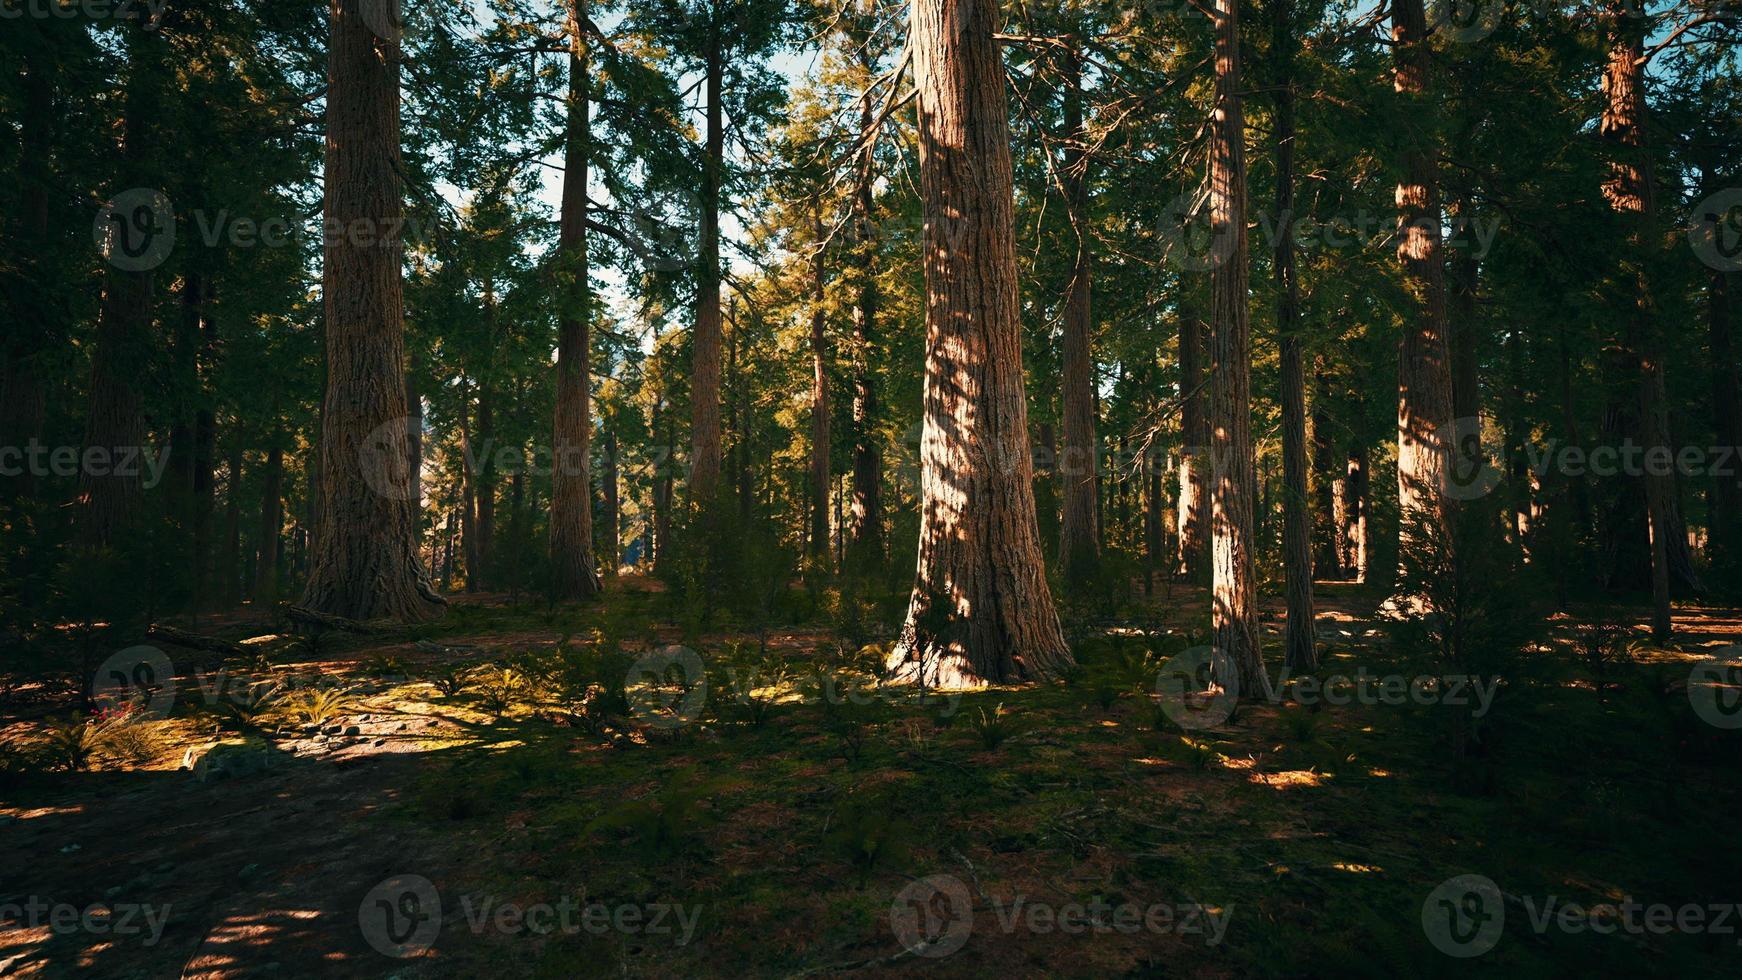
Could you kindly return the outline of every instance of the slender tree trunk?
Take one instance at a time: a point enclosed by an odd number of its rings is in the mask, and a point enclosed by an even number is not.
[[[1311,671],[1317,664],[1314,623],[1312,533],[1307,472],[1305,381],[1299,318],[1300,295],[1295,265],[1293,225],[1294,191],[1295,95],[1293,89],[1293,50],[1292,3],[1288,0],[1269,0],[1272,17],[1272,56],[1278,59],[1275,101],[1276,209],[1277,238],[1273,265],[1278,288],[1277,315],[1280,355],[1283,457],[1283,549],[1287,618],[1285,639],[1286,665],[1293,671]]]
[[[281,436],[275,433],[272,437],[273,443],[267,454],[260,510],[259,534],[256,544],[255,580],[253,594],[256,604],[270,604],[276,601],[278,593],[278,571],[281,549],[283,518],[282,498],[284,469]]]
[[[357,619],[390,618],[411,622],[439,617],[444,602],[430,587],[418,562],[406,433],[402,277],[403,246],[396,231],[402,226],[398,40],[381,36],[364,17],[364,0],[332,0],[326,147],[324,228],[370,229],[368,234],[328,235],[324,250],[323,285],[326,324],[327,388],[320,443],[321,481],[317,537],[303,604],[315,610]]]
[[[221,607],[228,609],[239,604],[241,597],[242,566],[241,555],[241,501],[240,496],[244,462],[239,429],[228,438],[231,443],[228,457],[225,496],[225,552],[220,571],[222,582],[219,592]]]
[[[1342,474],[1335,471],[1335,444],[1329,407],[1330,402],[1329,381],[1321,360],[1314,365],[1314,395],[1310,411],[1312,450],[1314,568],[1316,578],[1341,579],[1345,575],[1339,509],[1343,505],[1339,498]]]
[[[599,536],[601,549],[599,557],[606,576],[615,577],[621,561],[619,540],[621,531],[619,448],[616,432],[608,430],[605,435],[603,485],[604,515],[604,525]]]
[[[594,556],[589,455],[592,423],[590,407],[590,325],[592,310],[587,230],[587,191],[591,147],[590,114],[590,63],[586,27],[588,16],[586,0],[570,0],[568,18],[570,40],[568,109],[561,225],[559,235],[559,287],[565,294],[560,313],[556,403],[554,413],[552,502],[549,523],[552,598],[558,601],[581,600],[597,594],[601,587]]]
[[[1473,421],[1468,427],[1460,426],[1457,430],[1463,444],[1453,448],[1475,460],[1480,459],[1480,427],[1474,423],[1481,415],[1478,376],[1480,338],[1479,307],[1478,303],[1480,262],[1476,254],[1473,234],[1475,215],[1470,193],[1466,190],[1458,196],[1457,216],[1463,225],[1463,245],[1451,250],[1451,277],[1449,295],[1449,345],[1452,367],[1453,414],[1456,419]]]
[[[1178,304],[1181,387],[1181,423],[1182,445],[1180,461],[1178,507],[1179,566],[1181,573],[1194,583],[1204,581],[1209,555],[1209,462],[1207,458],[1210,436],[1207,407],[1209,401],[1203,370],[1204,331],[1196,309],[1190,301],[1190,285],[1182,274]]]
[[[916,579],[906,624],[889,663],[894,674],[937,686],[965,686],[1054,677],[1073,664],[1046,581],[1035,519],[1014,249],[1013,178],[1004,65],[996,40],[1000,10],[994,0],[913,0],[910,30],[918,100],[927,338],[923,409],[920,543]]]
[[[1064,124],[1069,142],[1062,169],[1068,216],[1077,244],[1063,319],[1063,382],[1061,394],[1064,452],[1059,468],[1063,478],[1060,557],[1068,580],[1093,581],[1099,564],[1100,531],[1097,512],[1098,443],[1096,433],[1091,297],[1093,268],[1089,206],[1087,134],[1084,128],[1081,85],[1082,65],[1080,55],[1074,47],[1065,56]]]
[[[719,218],[724,160],[723,95],[725,51],[718,20],[711,24],[705,72],[708,95],[701,202],[702,212],[700,253],[697,270],[697,306],[693,336],[691,390],[692,414],[692,451],[689,493],[692,506],[704,515],[711,506],[718,482],[721,462],[720,398],[722,330],[720,296],[721,275]]]
[[[1645,132],[1646,108],[1642,23],[1630,6],[1616,2],[1604,11],[1610,32],[1609,60],[1604,80],[1606,99],[1600,130],[1612,151],[1610,174],[1603,188],[1606,199],[1628,224],[1631,259],[1619,285],[1624,295],[1622,357],[1637,376],[1638,435],[1646,457],[1670,452],[1664,372],[1653,296],[1645,270],[1650,255],[1658,249],[1650,154]],[[1652,633],[1655,642],[1667,642],[1672,632],[1669,561],[1670,537],[1676,523],[1672,518],[1673,483],[1667,473],[1647,464],[1643,478],[1653,600]]]
[[[1259,697],[1265,685],[1258,629],[1253,543],[1254,462],[1250,437],[1250,354],[1246,220],[1246,175],[1237,0],[1215,0],[1215,106],[1209,134],[1210,234],[1226,251],[1211,272],[1212,313],[1211,324],[1211,513],[1212,627],[1216,646],[1232,659],[1242,697]],[[1217,678],[1225,686],[1233,678]]]
[[[1359,446],[1349,451],[1343,493],[1347,508],[1344,537],[1348,544],[1347,567],[1351,569],[1356,580],[1363,583],[1370,581],[1370,502],[1369,495],[1370,479],[1369,454],[1367,446]]]
[[[860,168],[854,195],[855,218],[859,229],[859,293],[854,309],[854,392],[853,417],[855,438],[851,508],[851,536],[847,560],[856,568],[874,567],[882,562],[884,552],[880,454],[873,438],[877,403],[872,351],[875,341],[878,310],[877,255],[880,244],[875,223],[874,155],[869,149]],[[868,134],[876,123],[870,88],[861,101],[861,131]]]
[[[819,213],[814,219],[817,249],[812,261],[812,293],[813,305],[810,337],[812,361],[811,420],[811,503],[809,545],[811,558],[827,564],[830,554],[830,504],[832,483],[830,473],[830,406],[828,392],[828,378],[825,293],[827,271],[822,246],[824,231]]]
[[[1729,448],[1732,458],[1728,471],[1715,474],[1710,529],[1713,554],[1731,562],[1742,560],[1742,460],[1735,460],[1734,454],[1742,453],[1742,386],[1739,382],[1737,355],[1733,346],[1730,320],[1732,285],[1736,278],[1734,273],[1713,271],[1708,281],[1707,300],[1709,350],[1712,364],[1712,405],[1714,429],[1719,446]]]
[[[482,563],[482,553],[479,545],[477,507],[477,471],[476,450],[471,429],[471,396],[466,379],[462,378],[459,423],[461,462],[461,534],[467,593],[479,592],[479,567]]]
[[[1404,264],[1407,288],[1416,306],[1405,319],[1399,353],[1398,412],[1399,550],[1410,547],[1412,523],[1445,520],[1442,492],[1444,438],[1454,415],[1442,248],[1440,194],[1428,88],[1431,56],[1422,0],[1397,0],[1393,7],[1394,89],[1404,96],[1413,125],[1404,150],[1404,174],[1396,190],[1399,226],[1398,256]]]

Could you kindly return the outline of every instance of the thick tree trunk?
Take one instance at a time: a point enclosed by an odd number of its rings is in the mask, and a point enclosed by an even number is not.
[[[587,186],[590,169],[590,65],[586,26],[588,18],[586,0],[570,0],[568,19],[570,41],[568,109],[562,208],[558,248],[558,288],[562,290],[554,419],[552,500],[549,521],[552,598],[557,601],[581,600],[597,594],[601,588],[594,555],[589,451],[592,423],[590,405],[590,326],[592,307],[587,230]]]
[[[910,42],[917,82],[927,331],[921,450],[921,522],[917,574],[906,625],[889,662],[894,674],[936,686],[968,686],[1055,677],[1073,664],[1046,581],[1035,519],[1014,249],[1013,178],[1004,66],[996,40],[1000,12],[994,0],[913,0]]]
[[[143,214],[115,215],[119,222],[110,228],[111,244],[92,355],[89,400],[82,459],[123,460],[143,452],[146,433],[142,402],[134,383],[145,376],[152,323],[153,277],[149,261],[153,246],[168,229],[157,223],[144,231],[140,219],[161,219],[146,208]],[[78,481],[78,538],[86,546],[109,547],[119,543],[137,521],[143,498],[141,467],[81,466]],[[129,29],[126,42],[131,78],[125,89],[122,159],[131,179],[145,179],[149,172],[157,106],[159,42],[152,32]]]
[[[423,579],[417,556],[407,460],[403,333],[399,94],[399,43],[372,30],[362,13],[365,0],[333,0],[327,105],[324,227],[368,230],[367,234],[328,235],[324,250],[323,281],[326,326],[327,392],[322,419],[318,534],[302,605],[319,612],[359,619],[427,620],[441,615],[443,602]]]
[[[256,604],[263,605],[276,602],[278,594],[278,570],[281,553],[281,540],[283,521],[282,497],[284,469],[281,436],[273,434],[273,444],[268,451],[262,488],[259,529],[256,545],[255,578],[253,596]]]
[[[22,103],[19,120],[20,156],[19,212],[16,216],[16,268],[4,278],[8,295],[4,297],[15,319],[0,342],[0,446],[28,447],[41,441],[46,403],[39,354],[54,333],[50,321],[54,307],[48,294],[50,280],[43,261],[50,255],[49,194],[55,180],[50,161],[51,132],[54,121],[52,59],[41,53],[30,53],[23,56]],[[29,467],[19,467],[15,476],[0,476],[0,486],[20,499],[31,496],[35,482]]]
[[[1453,418],[1472,421],[1468,426],[1459,426],[1456,431],[1462,442],[1455,449],[1473,461],[1481,459],[1479,425],[1474,424],[1481,414],[1478,374],[1481,331],[1478,306],[1480,262],[1475,252],[1473,233],[1475,215],[1470,193],[1466,190],[1458,197],[1457,216],[1464,224],[1463,245],[1453,250],[1450,258],[1451,276],[1449,295],[1449,345],[1452,368]]]
[[[880,244],[875,223],[874,177],[874,156],[869,150],[859,171],[854,199],[860,257],[858,298],[854,308],[854,453],[848,562],[855,568],[870,568],[882,563],[884,552],[880,456],[874,438],[877,397],[872,351],[875,342],[879,300],[877,280],[877,252]],[[871,93],[868,89],[861,103],[861,130],[868,133],[876,123]]]
[[[697,269],[697,305],[692,346],[691,404],[692,412],[690,492],[691,506],[705,515],[712,504],[718,483],[721,461],[720,397],[722,332],[720,293],[721,277],[719,219],[724,158],[723,95],[725,53],[718,20],[711,25],[706,70],[708,98],[702,182],[700,254]]]
[[[1278,77],[1275,97],[1276,213],[1277,240],[1275,245],[1274,270],[1278,290],[1277,325],[1279,337],[1283,456],[1283,551],[1287,616],[1285,637],[1286,665],[1296,672],[1311,671],[1317,663],[1314,625],[1312,527],[1308,493],[1305,382],[1299,318],[1300,297],[1295,265],[1293,226],[1294,186],[1295,96],[1293,91],[1292,4],[1287,0],[1270,0],[1272,19],[1272,55],[1278,59]]]
[[[1250,435],[1250,353],[1246,216],[1246,175],[1237,0],[1215,0],[1215,106],[1209,134],[1210,223],[1214,242],[1225,243],[1225,256],[1211,271],[1212,314],[1211,321],[1211,515],[1212,629],[1216,646],[1233,660],[1242,698],[1260,697],[1265,685],[1258,628],[1253,542],[1254,463]],[[1232,678],[1218,678],[1225,686]]]
[[[422,472],[424,457],[423,435],[424,417],[421,390],[421,372],[415,358],[405,372],[405,395],[407,406],[407,460],[414,527],[420,541],[424,499],[423,495]]]
[[[1442,243],[1439,183],[1428,92],[1431,57],[1422,0],[1397,0],[1393,7],[1393,35],[1396,62],[1393,88],[1404,96],[1414,122],[1404,150],[1404,174],[1396,190],[1399,227],[1398,258],[1403,262],[1407,286],[1416,306],[1405,319],[1399,353],[1398,410],[1399,554],[1409,547],[1412,523],[1445,520],[1442,486],[1444,439],[1454,415]]]
[[[1190,301],[1190,286],[1182,274],[1178,304],[1181,387],[1181,424],[1182,444],[1179,477],[1178,512],[1179,570],[1189,581],[1200,582],[1204,580],[1209,558],[1209,488],[1210,465],[1207,456],[1210,438],[1207,406],[1209,401],[1203,370],[1204,331],[1196,309]]]
[[[1063,319],[1063,372],[1061,396],[1064,450],[1059,466],[1063,481],[1060,558],[1068,580],[1093,580],[1099,564],[1100,531],[1097,513],[1098,444],[1096,431],[1091,295],[1093,259],[1089,210],[1087,135],[1084,129],[1081,86],[1082,63],[1074,47],[1065,58],[1064,124],[1069,142],[1062,169],[1068,216],[1075,238],[1076,248]]]
[[[1614,3],[1604,12],[1610,32],[1609,60],[1604,80],[1606,100],[1599,130],[1612,149],[1610,175],[1603,188],[1606,199],[1627,224],[1632,258],[1621,274],[1624,319],[1621,356],[1630,369],[1637,372],[1637,432],[1646,457],[1670,452],[1664,370],[1653,295],[1645,271],[1650,255],[1658,249],[1655,206],[1649,147],[1645,135],[1646,109],[1642,21],[1626,4]],[[1670,537],[1677,524],[1672,515],[1673,483],[1668,473],[1647,465],[1643,477],[1653,603],[1652,632],[1655,642],[1668,642],[1672,632],[1670,597]]]
[[[812,309],[810,337],[812,365],[811,416],[811,455],[810,466],[811,504],[808,543],[811,558],[826,565],[830,555],[830,504],[832,483],[830,473],[830,404],[829,400],[825,301],[826,267],[822,246],[824,229],[819,214],[815,221],[817,249],[812,261]]]

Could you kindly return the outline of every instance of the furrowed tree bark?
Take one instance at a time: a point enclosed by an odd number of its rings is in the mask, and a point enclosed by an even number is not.
[[[323,289],[326,325],[327,385],[320,442],[321,476],[316,542],[302,605],[320,612],[360,619],[385,618],[415,622],[440,616],[444,602],[420,575],[411,505],[403,377],[402,224],[398,39],[379,36],[363,18],[363,0],[332,0],[327,109],[324,227],[348,230],[328,236],[324,246]]]
[[[133,382],[145,376],[152,321],[154,278],[152,270],[135,268],[122,260],[132,245],[141,257],[148,255],[153,236],[167,231],[158,225],[143,233],[132,215],[115,215],[125,223],[110,229],[112,250],[105,274],[92,358],[83,460],[107,456],[111,462],[142,452],[146,431],[142,400]],[[133,529],[144,499],[140,467],[81,466],[77,483],[78,539],[86,547],[111,548]],[[124,97],[122,159],[129,181],[149,180],[152,131],[157,124],[161,41],[140,25],[127,29],[126,45],[130,74]]]
[[[1056,677],[1075,662],[1063,636],[1045,575],[1035,518],[1015,262],[1013,176],[1004,65],[995,40],[1000,14],[995,0],[912,0],[910,30],[917,91],[927,313],[921,456],[921,525],[916,579],[906,623],[888,662],[893,675],[950,688]]]
[[[1370,479],[1369,450],[1365,445],[1349,451],[1344,482],[1344,494],[1347,510],[1344,536],[1348,547],[1346,563],[1357,581],[1364,583],[1370,581]]]
[[[1074,46],[1065,56],[1064,123],[1068,141],[1062,171],[1069,221],[1077,243],[1063,320],[1063,382],[1061,394],[1064,452],[1058,467],[1063,479],[1060,559],[1069,581],[1093,581],[1100,562],[1100,531],[1097,510],[1098,443],[1096,432],[1091,300],[1093,265],[1089,208],[1087,136],[1084,126],[1082,100],[1082,61]]]
[[[1288,0],[1269,0],[1272,19],[1272,56],[1278,59],[1275,102],[1276,225],[1278,229],[1273,266],[1278,290],[1277,321],[1279,341],[1284,481],[1283,498],[1283,549],[1286,601],[1285,664],[1293,671],[1310,671],[1317,667],[1314,621],[1312,531],[1307,474],[1305,380],[1299,317],[1300,293],[1294,257],[1294,187],[1295,95],[1293,89],[1293,50],[1292,3]]]
[[[1215,106],[1209,133],[1210,231],[1222,257],[1211,270],[1211,518],[1212,628],[1215,645],[1231,658],[1243,698],[1260,697],[1265,685],[1258,630],[1253,543],[1254,462],[1250,434],[1250,353],[1246,216],[1246,175],[1237,0],[1215,0]],[[1220,677],[1216,679],[1226,687],[1232,678]]]
[[[721,462],[720,392],[722,333],[720,294],[721,277],[719,216],[724,162],[723,95],[724,76],[724,43],[717,18],[711,25],[705,72],[708,92],[701,201],[701,236],[697,272],[697,305],[692,343],[691,408],[692,412],[690,494],[692,508],[705,515],[712,506],[718,484]]]
[[[1446,520],[1441,482],[1444,471],[1443,438],[1453,417],[1452,383],[1446,309],[1437,156],[1427,95],[1431,56],[1422,0],[1397,0],[1393,7],[1394,89],[1405,97],[1413,127],[1404,150],[1403,175],[1396,189],[1399,236],[1397,252],[1415,308],[1405,319],[1399,351],[1398,410],[1399,558],[1409,546],[1411,523]]]
[[[1206,457],[1210,440],[1207,406],[1209,400],[1203,370],[1204,332],[1195,307],[1190,301],[1189,284],[1182,274],[1178,301],[1181,386],[1181,425],[1182,443],[1179,478],[1178,510],[1179,570],[1189,581],[1205,581],[1209,554],[1209,461]]]
[[[592,309],[587,231],[587,188],[591,154],[589,46],[585,31],[588,18],[586,0],[571,0],[567,13],[570,44],[565,166],[558,248],[558,287],[562,292],[554,417],[552,501],[549,520],[552,600],[558,601],[582,600],[598,594],[601,588],[594,555],[589,454],[592,423],[590,400],[590,324]]]
[[[1657,248],[1655,202],[1649,147],[1645,135],[1646,111],[1642,20],[1627,3],[1612,2],[1603,13],[1609,33],[1608,61],[1604,78],[1605,103],[1599,131],[1611,148],[1610,172],[1602,190],[1612,209],[1621,215],[1628,232],[1630,259],[1625,265],[1618,284],[1624,301],[1621,356],[1629,369],[1637,372],[1637,429],[1646,456],[1670,452],[1664,369],[1657,332],[1655,302],[1645,268]],[[1669,476],[1647,465],[1643,477],[1653,607],[1651,628],[1655,642],[1668,642],[1673,630],[1670,600],[1669,539],[1676,522],[1671,511],[1673,484]]]

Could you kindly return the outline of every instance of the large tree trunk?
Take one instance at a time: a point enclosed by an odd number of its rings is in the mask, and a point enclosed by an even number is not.
[[[272,438],[273,444],[268,451],[261,499],[259,533],[256,543],[256,558],[253,597],[257,605],[276,603],[278,592],[278,577],[283,519],[282,497],[284,469],[281,436],[275,432]]]
[[[127,203],[130,213],[117,213],[108,234],[110,247],[91,363],[89,406],[82,459],[107,457],[111,464],[143,452],[146,430],[142,402],[134,383],[145,376],[152,323],[154,256],[162,235],[173,232],[154,209],[135,199]],[[143,498],[140,467],[113,466],[81,466],[78,481],[78,537],[86,546],[107,547],[117,544],[137,521]],[[140,179],[150,170],[152,130],[156,125],[160,43],[155,34],[141,28],[128,30],[126,44],[131,75],[125,90],[122,159],[129,179]]]
[[[44,53],[24,54],[24,72],[21,86],[19,202],[15,244],[16,266],[5,278],[7,293],[3,300],[11,307],[13,320],[0,344],[0,446],[28,447],[41,440],[46,400],[38,357],[45,343],[54,335],[50,320],[54,306],[50,301],[50,280],[44,260],[50,255],[49,193],[55,179],[50,162],[51,131],[54,121],[52,60]],[[34,480],[30,467],[19,467],[15,476],[0,476],[0,486],[22,499],[33,494]]]
[[[1014,250],[1013,179],[1004,66],[996,40],[999,12],[995,0],[912,0],[910,43],[917,80],[927,335],[921,449],[921,522],[917,572],[907,620],[889,663],[894,674],[938,686],[971,686],[1057,676],[1073,664],[1046,581],[1035,519]]]
[[[1448,447],[1465,455],[1472,462],[1480,460],[1480,426],[1474,423],[1480,418],[1479,375],[1480,330],[1478,302],[1480,263],[1476,254],[1473,234],[1475,215],[1470,193],[1466,190],[1458,196],[1457,215],[1464,224],[1462,246],[1452,250],[1449,298],[1450,313],[1448,342],[1452,368],[1452,416],[1459,420],[1470,420],[1470,424],[1457,426],[1456,432],[1461,441],[1460,446]]]
[[[303,605],[316,611],[355,619],[390,618],[414,622],[440,616],[443,602],[423,579],[417,556],[407,451],[401,266],[404,248],[397,232],[402,225],[398,39],[378,35],[364,16],[364,0],[332,0],[327,111],[324,228],[369,229],[370,234],[328,235],[324,250],[323,283],[327,340],[327,391],[322,420],[319,528]]]
[[[1238,675],[1239,693],[1246,698],[1260,697],[1265,687],[1258,629],[1253,543],[1254,462],[1250,436],[1250,355],[1246,213],[1246,176],[1237,0],[1215,0],[1215,106],[1209,134],[1210,231],[1224,257],[1212,268],[1211,371],[1211,510],[1212,628],[1216,647],[1229,656]],[[1220,677],[1225,686],[1234,678]]]
[[[1293,227],[1294,187],[1295,99],[1293,88],[1293,55],[1292,4],[1287,0],[1270,0],[1272,19],[1272,55],[1278,59],[1275,100],[1276,208],[1277,236],[1273,266],[1278,290],[1277,320],[1280,354],[1283,457],[1283,551],[1287,616],[1285,639],[1286,663],[1291,670],[1303,672],[1315,669],[1317,661],[1314,629],[1312,527],[1308,495],[1305,384],[1299,317],[1300,296],[1295,264]]]
[[[692,413],[690,492],[691,506],[704,516],[713,503],[721,465],[720,397],[722,333],[720,295],[721,275],[719,218],[724,161],[723,95],[724,75],[724,41],[717,18],[710,26],[706,71],[708,97],[702,183],[700,252],[697,269],[697,305],[692,343],[691,409]]]
[[[1179,359],[1181,378],[1181,449],[1177,518],[1180,572],[1190,581],[1202,583],[1208,565],[1209,549],[1209,461],[1206,457],[1210,438],[1203,364],[1204,332],[1196,308],[1190,301],[1190,284],[1182,273],[1178,303],[1179,329]]]
[[[558,287],[565,294],[560,307],[556,402],[554,413],[552,501],[549,522],[552,598],[557,601],[580,600],[597,594],[601,588],[594,555],[590,476],[590,323],[592,308],[587,231],[587,187],[590,164],[590,65],[586,26],[588,21],[586,0],[570,0],[568,22],[570,39],[569,92],[561,221],[558,248]]]
[[[1445,521],[1442,486],[1444,440],[1453,411],[1437,158],[1427,92],[1431,58],[1422,0],[1399,0],[1393,5],[1394,89],[1404,97],[1413,129],[1407,135],[1404,153],[1404,174],[1396,189],[1399,229],[1397,253],[1404,266],[1406,285],[1416,306],[1405,318],[1399,352],[1397,420],[1398,429],[1399,555],[1410,546],[1412,524]]]
[[[854,197],[855,220],[858,228],[859,290],[854,310],[854,453],[848,562],[855,568],[869,568],[881,563],[884,555],[880,454],[873,438],[877,401],[872,349],[875,339],[879,299],[877,283],[877,256],[879,245],[874,210],[874,154],[868,149],[857,179]],[[861,102],[861,132],[869,133],[876,121],[869,87]]]
[[[1625,264],[1619,285],[1623,316],[1621,363],[1637,376],[1637,428],[1645,459],[1670,452],[1664,370],[1657,325],[1655,303],[1645,269],[1658,246],[1650,151],[1645,135],[1646,108],[1642,21],[1628,6],[1615,2],[1605,10],[1610,47],[1604,82],[1606,100],[1599,130],[1612,151],[1610,174],[1603,187],[1605,198],[1627,225],[1632,260]],[[1668,473],[1647,465],[1643,477],[1653,604],[1652,633],[1658,643],[1668,642],[1672,631],[1669,560],[1671,531],[1677,526],[1672,513],[1673,483]]]
[[[410,494],[415,530],[420,541],[424,499],[423,495],[422,474],[424,455],[423,435],[424,417],[421,390],[421,370],[414,357],[406,371],[404,384],[408,418],[407,431],[407,464],[409,468]]]
[[[829,402],[825,300],[826,266],[822,248],[824,237],[820,213],[815,221],[817,248],[812,260],[812,292],[813,305],[810,336],[812,364],[811,419],[811,459],[810,463],[811,505],[808,545],[811,558],[826,567],[830,556],[830,504],[832,483],[830,473],[830,406]]]
[[[1093,261],[1089,209],[1087,135],[1084,129],[1081,86],[1082,62],[1074,47],[1065,57],[1064,123],[1069,141],[1062,169],[1068,216],[1077,244],[1063,319],[1063,372],[1061,393],[1064,452],[1059,467],[1063,480],[1060,558],[1068,580],[1090,580],[1095,576],[1099,562],[1100,531],[1097,516],[1098,443],[1096,433],[1091,297]]]

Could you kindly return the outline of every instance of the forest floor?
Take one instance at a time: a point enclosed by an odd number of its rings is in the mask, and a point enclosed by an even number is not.
[[[1478,721],[1480,757],[1454,757],[1445,707],[1371,693],[1347,704],[1251,703],[1213,728],[1182,728],[1151,692],[1157,656],[1189,646],[1186,626],[1203,620],[1203,593],[1174,586],[1140,616],[1098,625],[1079,647],[1086,671],[1069,682],[924,698],[875,687],[862,659],[825,628],[706,633],[690,641],[709,668],[706,694],[681,685],[626,712],[598,708],[617,643],[634,654],[681,638],[653,590],[620,581],[601,607],[548,611],[486,597],[459,600],[444,621],[403,638],[292,639],[246,617],[202,625],[257,650],[243,662],[178,656],[175,707],[123,753],[98,750],[83,771],[18,775],[0,785],[0,976],[202,977],[761,976],[1452,976],[1476,966],[1512,975],[1742,975],[1739,740],[1698,712],[1695,665],[1742,638],[1742,611],[1680,608],[1675,649],[1635,648],[1622,662],[1595,666],[1576,652],[1574,619],[1559,618]],[[1412,678],[1435,673],[1425,658],[1402,655],[1360,589],[1327,583],[1320,593],[1321,675]],[[1494,882],[1451,938],[1493,947],[1477,962],[1451,956],[1435,923],[1474,899],[1441,886],[1470,873]],[[51,744],[41,712],[0,719],[12,744]],[[842,699],[800,681],[820,669],[866,682]],[[111,909],[78,923],[56,911]],[[1671,908],[1670,929],[1640,909]],[[1266,614],[1273,656],[1278,609]]]

